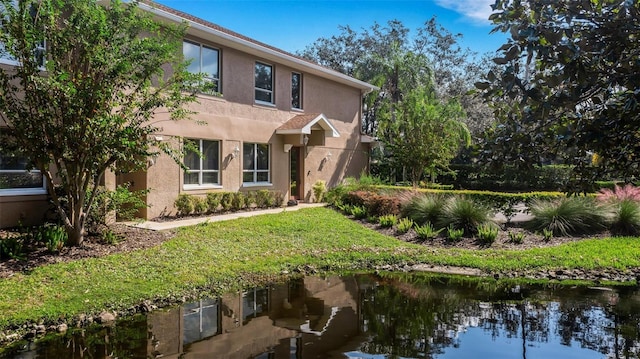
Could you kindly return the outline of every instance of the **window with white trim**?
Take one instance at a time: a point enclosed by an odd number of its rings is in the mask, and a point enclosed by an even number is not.
[[[42,194],[46,193],[46,188],[44,178],[40,171],[35,169],[31,169],[31,162],[16,148],[15,144],[10,143],[10,138],[7,134],[0,137],[0,195],[19,195]]]
[[[208,94],[221,93],[220,80],[220,50],[190,41],[185,40],[183,43],[183,54],[185,61],[190,61],[187,70],[191,73],[203,75],[204,86],[203,87],[202,92]]]
[[[205,186],[214,186],[219,185],[220,151],[220,141],[214,140],[192,139],[185,139],[184,164],[188,169],[184,173],[184,187],[187,188],[191,187],[194,188]],[[195,150],[196,148],[202,156],[200,156]]]
[[[302,74],[300,73],[292,72],[292,77],[291,90],[292,100],[291,105],[293,109],[302,109]]]
[[[270,147],[268,144],[250,143],[243,143],[243,183],[270,183]]]
[[[260,103],[274,104],[273,81],[273,67],[270,65],[258,62],[255,62],[255,101]]]

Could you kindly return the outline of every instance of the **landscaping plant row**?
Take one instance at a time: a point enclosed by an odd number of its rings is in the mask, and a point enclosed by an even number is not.
[[[284,197],[283,193],[279,191],[257,190],[258,191],[238,192],[212,192],[202,196],[187,194],[180,194],[174,203],[179,216],[185,216],[193,214],[211,214],[221,212],[237,211],[246,209],[282,207],[284,203]]]
[[[387,186],[371,186],[359,187],[353,183],[331,190],[328,197],[333,205],[344,213],[376,223],[383,227],[395,227],[397,233],[402,234],[413,228],[419,238],[424,240],[443,235],[454,242],[464,236],[473,237],[488,245],[496,239],[499,229],[493,219],[498,211],[506,216],[508,225],[510,220],[519,210],[529,213],[532,218],[522,225],[530,231],[541,234],[547,242],[554,236],[568,236],[596,234],[608,230],[615,235],[638,235],[640,231],[640,189],[630,185],[623,187],[616,186],[613,190],[605,189],[594,195],[580,196],[568,196],[555,192],[505,193],[481,191],[459,191],[413,190]],[[509,232],[512,242],[522,242],[522,234]]]

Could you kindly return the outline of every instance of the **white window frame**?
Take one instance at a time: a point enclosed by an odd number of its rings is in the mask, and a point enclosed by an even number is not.
[[[199,164],[199,169],[195,170],[190,169],[183,172],[183,189],[186,190],[196,189],[215,188],[222,188],[221,183],[221,172],[220,167],[221,157],[221,141],[212,139],[202,139],[188,138],[187,141],[197,141],[198,145],[198,149],[202,155],[204,154],[203,150],[204,146],[203,147],[204,141],[211,142],[217,142],[218,159],[217,170],[203,169],[205,160],[202,156],[198,156]],[[186,184],[184,175],[187,173],[198,173],[198,184]],[[203,183],[203,173],[217,173],[217,183]],[[183,165],[185,160],[183,156]]]
[[[195,58],[194,61],[198,61],[200,73],[204,73],[203,82],[213,82],[217,84],[217,91],[214,92],[222,95],[222,90],[220,78],[221,76],[221,50],[215,47],[206,45],[195,41],[184,39],[182,43],[188,43],[199,47],[199,58]],[[217,52],[217,69],[218,77],[208,76],[209,74],[202,72],[202,61],[203,47]],[[212,94],[210,93],[204,92],[204,94]],[[184,55],[184,49],[183,51],[183,57]]]
[[[28,173],[39,174],[42,178],[42,185],[39,187],[17,188],[8,188],[0,189],[0,196],[13,196],[36,195],[40,195],[47,194],[46,180],[39,170],[34,169],[30,170],[18,170],[14,169],[10,170],[6,170],[0,169],[0,174],[23,174]]]
[[[275,91],[274,93],[275,85],[275,69],[273,65],[260,61],[256,61],[254,65],[254,97],[255,103],[264,105],[273,106],[275,103]],[[265,88],[257,87],[255,80],[255,76],[258,65],[265,66],[270,68],[271,80],[271,90],[263,89]],[[269,94],[271,101],[258,100],[255,94],[257,91]]]
[[[298,72],[292,72],[291,95],[291,108],[294,110],[303,110],[303,74]],[[299,99],[298,100],[299,104],[298,108],[293,105],[293,97],[294,93],[293,82],[293,76],[295,76],[296,75],[300,76],[299,77],[298,86],[298,95]]]
[[[242,165],[242,179],[243,187],[262,186],[271,186],[271,164],[272,160],[271,155],[271,145],[268,143],[253,143],[247,142],[243,144],[243,160],[244,158],[244,145],[252,145],[252,151],[253,161],[254,165],[252,169],[244,169],[244,162]],[[266,170],[256,168],[258,164],[257,147],[259,145],[266,145],[268,149],[268,165]],[[257,181],[258,173],[267,173],[267,181]],[[244,181],[244,175],[247,173],[252,173],[253,181],[247,182]]]

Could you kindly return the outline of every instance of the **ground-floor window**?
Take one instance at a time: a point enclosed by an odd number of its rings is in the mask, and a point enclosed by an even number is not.
[[[184,173],[184,187],[193,187],[219,185],[220,151],[220,141],[199,139],[185,139],[184,164],[188,169]],[[202,156],[198,155],[198,150]]]
[[[270,183],[270,147],[268,144],[248,143],[243,143],[243,183]]]
[[[27,157],[22,154],[8,136],[0,136],[0,195],[44,194],[46,190],[44,179],[40,171],[32,168],[31,164]]]

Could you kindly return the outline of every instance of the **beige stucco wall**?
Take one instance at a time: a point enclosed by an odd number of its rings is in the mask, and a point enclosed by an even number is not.
[[[189,106],[195,113],[190,121],[173,122],[168,120],[167,114],[159,114],[154,120],[163,128],[158,135],[164,140],[177,145],[177,137],[217,140],[221,142],[220,188],[196,189],[184,190],[182,170],[168,156],[161,156],[152,160],[142,182],[151,190],[146,200],[150,206],[146,211],[146,219],[176,214],[173,204],[180,192],[203,196],[212,191],[244,191],[265,189],[282,192],[287,199],[289,195],[289,153],[284,151],[284,144],[299,136],[287,136],[274,134],[277,128],[296,115],[308,113],[323,113],[341,134],[338,138],[325,138],[322,145],[307,147],[304,157],[304,200],[313,201],[312,186],[317,180],[325,180],[329,186],[334,186],[347,176],[357,176],[366,168],[368,161],[368,146],[360,143],[361,91],[355,88],[303,73],[303,110],[291,110],[291,73],[300,71],[200,39],[193,40],[221,49],[221,81],[222,97],[199,95],[198,102]],[[236,147],[241,150],[244,142],[270,144],[270,166],[271,186],[243,186],[242,179],[242,151],[236,158],[232,155]],[[272,65],[275,80],[274,93],[275,102],[273,106],[256,104],[254,100],[254,67],[256,60]],[[313,132],[312,139],[324,135],[320,132]]]

